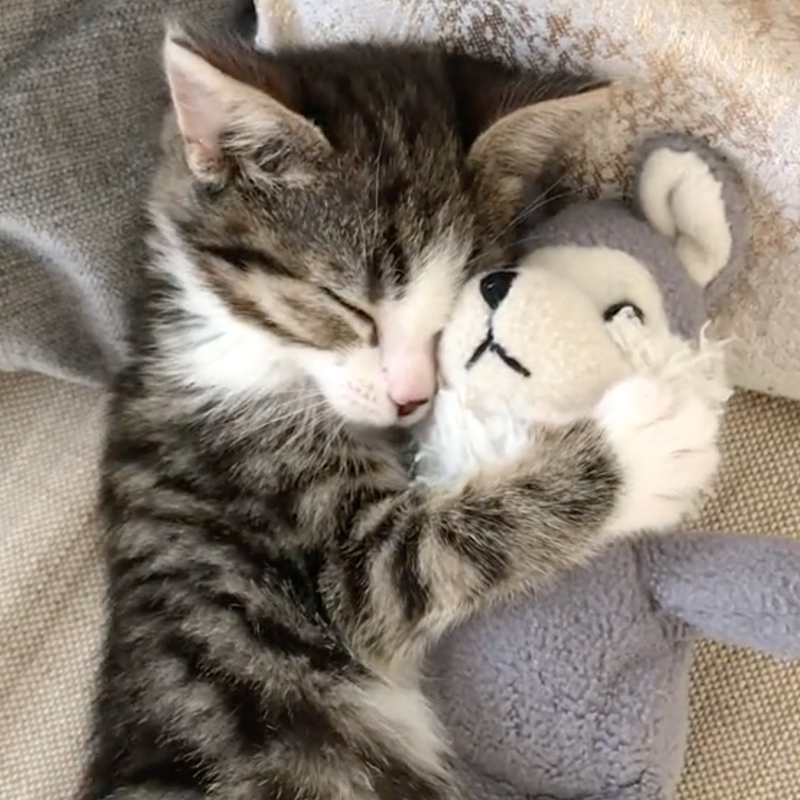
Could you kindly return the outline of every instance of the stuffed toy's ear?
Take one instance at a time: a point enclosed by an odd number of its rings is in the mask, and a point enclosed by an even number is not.
[[[747,237],[747,200],[741,177],[722,155],[693,138],[677,134],[654,137],[644,144],[637,176],[636,198],[641,212],[653,227],[672,241],[679,259],[690,276],[702,287],[708,287],[726,268],[743,263]]]

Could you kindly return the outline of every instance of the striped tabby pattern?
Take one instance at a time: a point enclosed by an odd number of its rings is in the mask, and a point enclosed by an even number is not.
[[[132,317],[131,360],[117,382],[110,411],[102,490],[109,583],[107,645],[97,702],[94,750],[84,800],[356,800],[429,800],[458,797],[445,740],[418,687],[419,664],[426,647],[445,629],[476,609],[515,591],[542,585],[598,548],[626,489],[626,475],[600,425],[590,420],[543,433],[521,459],[443,493],[408,484],[404,455],[413,426],[400,406],[383,403],[378,377],[393,365],[424,370],[423,362],[398,362],[397,337],[430,354],[464,275],[484,264],[502,265],[510,260],[510,228],[522,191],[522,177],[542,164],[556,130],[575,117],[580,80],[519,73],[434,49],[358,45],[260,55],[236,40],[209,41],[173,30],[164,49],[174,108],[163,137],[164,154],[151,200],[152,255]]]

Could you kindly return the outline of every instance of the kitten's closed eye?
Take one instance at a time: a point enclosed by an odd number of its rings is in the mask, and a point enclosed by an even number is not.
[[[335,302],[350,313],[360,319],[364,324],[369,326],[370,330],[368,342],[370,346],[375,347],[378,345],[378,331],[376,322],[372,314],[364,310],[353,303],[345,299],[335,291],[326,287],[322,287],[322,291]]]
[[[401,296],[383,300],[368,312],[332,291],[335,302],[365,323],[369,322],[370,338],[362,345],[344,349],[343,356],[333,359],[324,351],[307,355],[304,360],[310,372],[333,407],[348,420],[379,426],[413,424],[428,411],[436,390],[436,343],[456,293],[456,282],[444,283],[440,273],[434,271],[420,275]],[[454,269],[443,274],[456,274]]]

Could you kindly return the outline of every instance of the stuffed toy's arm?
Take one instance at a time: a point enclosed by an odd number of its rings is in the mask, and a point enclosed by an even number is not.
[[[656,601],[667,612],[687,623],[700,634],[728,644],[751,647],[782,657],[800,657],[800,541],[785,537],[699,533],[669,536],[652,541],[649,569],[650,587]]]

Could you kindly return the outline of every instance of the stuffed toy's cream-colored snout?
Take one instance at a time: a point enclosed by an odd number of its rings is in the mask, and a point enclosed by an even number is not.
[[[465,288],[440,344],[440,368],[444,389],[457,392],[467,406],[481,416],[504,413],[523,419],[558,422],[574,418],[593,406],[609,386],[629,373],[630,369],[610,334],[607,323],[591,297],[568,278],[545,269],[522,268],[518,270],[495,272],[473,279]]]

